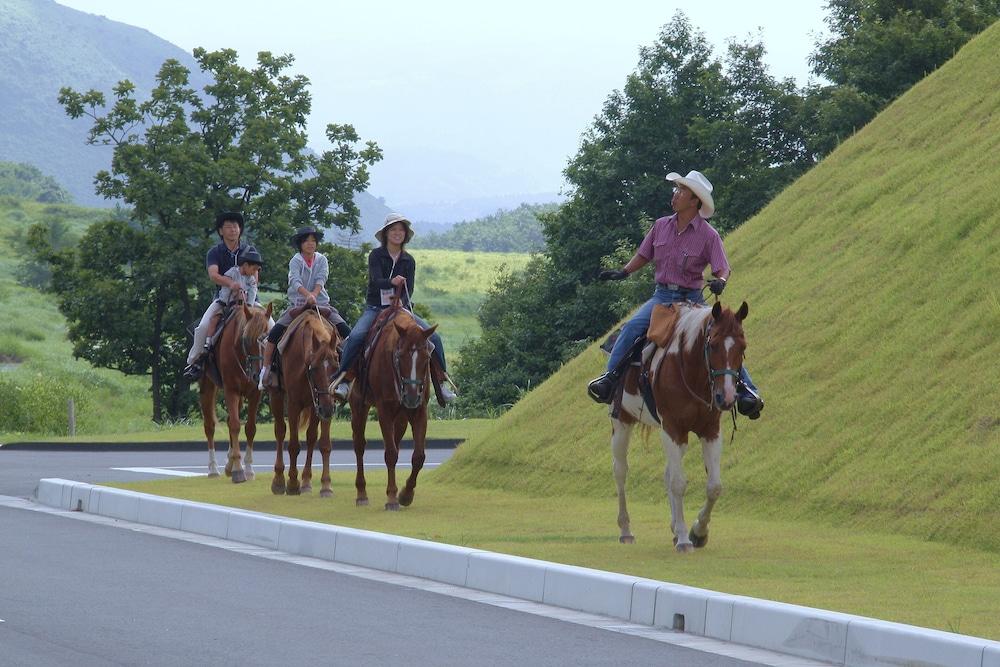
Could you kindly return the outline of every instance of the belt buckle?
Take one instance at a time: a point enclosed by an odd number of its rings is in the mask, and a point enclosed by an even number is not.
[[[667,289],[675,291],[679,291],[683,289],[680,285],[676,284],[668,284],[666,285]]]

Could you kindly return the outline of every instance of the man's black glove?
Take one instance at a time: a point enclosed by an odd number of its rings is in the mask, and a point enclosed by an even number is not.
[[[602,270],[599,275],[598,278],[603,281],[614,280],[624,280],[629,274],[623,270]]]
[[[726,286],[726,281],[722,279],[713,279],[709,284],[709,289],[711,293],[717,296],[721,295]]]

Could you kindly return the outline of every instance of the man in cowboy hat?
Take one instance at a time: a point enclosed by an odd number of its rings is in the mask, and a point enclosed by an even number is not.
[[[701,172],[692,170],[685,177],[673,171],[665,179],[675,183],[671,203],[675,214],[657,219],[632,258],[621,270],[603,270],[598,277],[602,280],[620,280],[640,269],[651,260],[656,264],[656,288],[652,297],[636,311],[622,329],[612,348],[605,373],[588,385],[588,394],[597,402],[610,403],[617,383],[628,367],[628,354],[637,339],[646,334],[654,305],[686,301],[703,304],[704,270],[710,264],[714,278],[708,285],[711,292],[717,296],[725,289],[730,270],[720,235],[707,221],[715,212],[711,183]],[[740,412],[754,420],[759,417],[763,403],[745,368],[741,368],[737,405]]]
[[[206,255],[206,268],[210,280],[221,288],[230,289],[233,295],[238,295],[242,288],[238,281],[228,276],[227,272],[238,266],[239,256],[248,248],[240,241],[244,228],[244,217],[240,212],[224,211],[216,216],[215,229],[220,239],[219,243],[211,248]],[[211,303],[194,331],[194,339],[183,374],[186,379],[193,381],[200,377],[203,364],[207,354],[207,333],[211,322],[222,309],[218,296]]]

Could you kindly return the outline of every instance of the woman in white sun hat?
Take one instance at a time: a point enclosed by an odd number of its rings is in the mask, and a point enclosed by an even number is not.
[[[365,310],[352,329],[342,351],[340,373],[334,381],[336,397],[346,401],[348,393],[350,376],[344,377],[351,371],[371,327],[379,312],[390,306],[395,289],[401,285],[405,285],[402,297],[403,305],[422,328],[426,329],[431,325],[413,313],[410,299],[414,290],[415,260],[405,249],[405,245],[413,238],[412,223],[402,214],[394,213],[387,216],[383,225],[374,235],[381,245],[370,252],[368,259],[368,284]],[[431,374],[439,403],[443,406],[453,401],[456,395],[448,385],[452,382],[448,376],[443,344],[440,335],[436,332],[430,338],[434,348],[432,355]]]
[[[653,296],[637,310],[624,326],[613,347],[604,374],[589,384],[587,393],[596,401],[609,404],[618,381],[628,366],[628,354],[637,338],[646,334],[654,306],[682,301],[705,304],[703,272],[710,265],[714,279],[708,283],[709,290],[718,297],[725,288],[730,269],[720,235],[707,221],[715,212],[711,183],[701,172],[692,170],[685,177],[673,171],[665,179],[674,183],[671,205],[675,214],[657,219],[632,258],[621,270],[603,270],[598,277],[602,280],[622,280],[652,260],[656,265],[655,278],[657,283]],[[763,402],[744,367],[741,371],[737,406],[741,413],[755,419],[759,417]]]

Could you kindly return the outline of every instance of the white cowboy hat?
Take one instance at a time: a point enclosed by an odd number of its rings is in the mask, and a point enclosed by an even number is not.
[[[406,229],[406,235],[404,243],[409,243],[414,234],[411,221],[402,214],[392,213],[386,216],[384,224],[379,230],[375,232],[374,236],[380,243],[384,243],[383,237],[386,229],[396,223],[402,222]]]
[[[699,171],[691,170],[685,178],[675,172],[671,172],[666,176],[666,180],[675,182],[690,189],[701,202],[701,207],[699,213],[703,218],[708,219],[714,214],[715,210],[714,202],[711,194],[713,187],[710,181]]]

